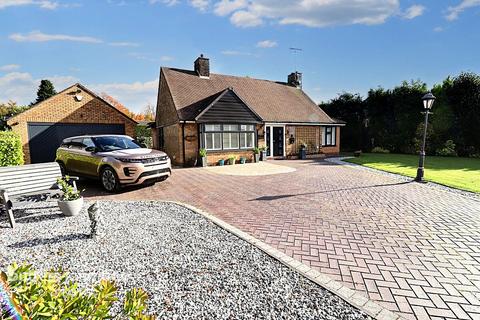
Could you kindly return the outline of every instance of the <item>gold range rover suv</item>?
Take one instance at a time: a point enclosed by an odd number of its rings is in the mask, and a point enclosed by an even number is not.
[[[65,138],[56,153],[56,160],[64,173],[90,178],[99,179],[104,189],[110,192],[119,191],[122,186],[130,185],[153,184],[158,181],[163,181],[171,175],[171,162],[169,158],[164,152],[155,150],[149,149],[132,138],[124,135],[86,135]]]

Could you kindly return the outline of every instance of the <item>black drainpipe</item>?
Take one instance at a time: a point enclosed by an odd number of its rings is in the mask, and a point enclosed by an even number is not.
[[[183,156],[183,164],[184,168],[186,166],[186,162],[185,147],[185,121],[183,121],[182,126],[182,140]]]

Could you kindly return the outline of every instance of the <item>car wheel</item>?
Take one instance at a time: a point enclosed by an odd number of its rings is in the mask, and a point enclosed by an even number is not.
[[[120,190],[120,183],[117,175],[113,168],[109,167],[105,167],[102,171],[100,177],[101,182],[104,189],[109,192],[116,192]]]
[[[62,162],[58,162],[62,176],[64,176],[68,174],[68,172],[67,172],[65,164]]]

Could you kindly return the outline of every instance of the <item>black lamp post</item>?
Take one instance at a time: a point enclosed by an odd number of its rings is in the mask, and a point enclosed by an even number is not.
[[[425,116],[424,130],[422,147],[420,152],[419,163],[417,171],[417,175],[415,179],[416,182],[424,182],[423,178],[424,176],[425,149],[426,143],[426,139],[428,122],[428,118],[431,113],[430,111],[433,105],[436,98],[432,93],[428,93],[422,97],[425,113],[424,111]]]

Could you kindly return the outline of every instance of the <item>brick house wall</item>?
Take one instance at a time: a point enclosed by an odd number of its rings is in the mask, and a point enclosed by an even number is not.
[[[302,141],[308,145],[307,152],[307,156],[312,157],[317,154],[323,154],[327,156],[340,154],[340,127],[336,127],[336,145],[330,147],[322,146],[322,141],[321,126],[286,126],[285,134],[286,148],[286,154],[287,158],[293,158],[297,157]],[[294,143],[290,143],[290,136],[293,135],[295,139]]]
[[[322,147],[322,151],[328,156],[329,155],[338,155],[340,152],[340,127],[336,127],[336,144],[335,146],[327,147]]]
[[[130,136],[134,137],[137,123],[100,99],[92,95],[76,85],[75,85],[40,103],[34,106],[30,109],[10,119],[8,123],[12,130],[20,135],[22,141],[25,161],[26,164],[30,163],[30,154],[28,132],[28,122],[45,123],[66,123],[107,124],[124,124],[125,128],[125,133]],[[82,100],[77,102],[74,97],[78,89],[81,90]]]

